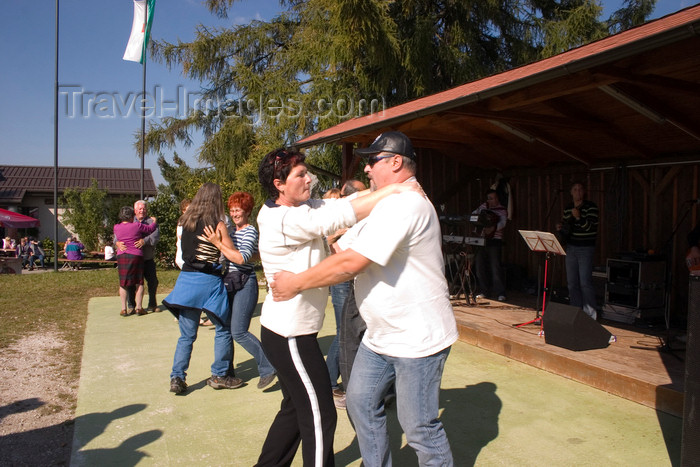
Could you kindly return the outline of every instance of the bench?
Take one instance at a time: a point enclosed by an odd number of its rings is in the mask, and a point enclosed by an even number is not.
[[[107,264],[116,266],[116,261],[111,260],[97,259],[86,258],[79,260],[70,260],[65,258],[61,258],[57,260],[63,263],[61,270],[79,270],[81,264]]]

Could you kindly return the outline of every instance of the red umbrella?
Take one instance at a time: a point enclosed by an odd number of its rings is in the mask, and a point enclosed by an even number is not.
[[[0,208],[0,226],[4,227],[15,228],[22,228],[37,227],[41,224],[39,220],[31,217],[7,210]]]

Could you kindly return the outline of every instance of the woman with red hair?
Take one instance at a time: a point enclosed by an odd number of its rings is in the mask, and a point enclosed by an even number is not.
[[[253,356],[257,364],[260,378],[257,385],[258,389],[263,389],[271,384],[275,378],[275,369],[268,359],[258,338],[249,331],[251,320],[258,301],[258,284],[252,259],[258,249],[258,230],[248,222],[254,206],[254,197],[248,192],[235,192],[229,198],[227,203],[230,217],[234,225],[230,237],[235,247],[241,254],[240,262],[229,261],[224,283],[228,293],[229,305],[231,312],[231,333],[234,340]]]

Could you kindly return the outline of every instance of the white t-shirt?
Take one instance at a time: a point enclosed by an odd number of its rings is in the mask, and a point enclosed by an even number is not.
[[[114,259],[115,255],[115,252],[113,247],[109,245],[106,245],[104,249],[105,259],[106,260],[110,260]]]
[[[182,255],[181,238],[183,229],[182,225],[177,225],[176,230],[176,255],[175,262],[179,269],[182,269],[184,262]]]
[[[407,192],[387,197],[378,203],[368,218],[343,236],[341,247],[351,242],[350,248],[374,262],[355,279],[355,294],[361,315],[368,326],[362,342],[376,353],[400,358],[419,358],[434,354],[453,344],[459,338],[445,278],[440,225],[435,209],[428,199],[415,192]]]
[[[344,199],[328,199],[324,200],[311,200],[297,207],[279,206],[268,200],[260,210],[257,219],[260,234],[258,247],[266,278],[270,284],[275,273],[284,270],[298,273],[306,270],[321,262],[326,256],[324,237],[341,228],[349,227],[356,222],[356,216],[350,202]],[[306,335],[318,332],[322,327],[328,295],[328,287],[305,290],[289,301],[279,302],[272,301],[272,295],[268,294],[263,304],[261,316],[261,325],[283,337]]]

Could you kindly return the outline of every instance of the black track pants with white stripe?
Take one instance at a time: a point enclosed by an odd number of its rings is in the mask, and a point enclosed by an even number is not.
[[[261,331],[261,341],[266,355],[276,370],[283,397],[280,410],[277,414],[270,428],[257,464],[259,466],[290,466],[301,441],[304,466],[309,467],[334,466],[333,440],[337,421],[337,415],[332,396],[330,380],[326,364],[319,346],[316,333],[308,335],[285,338],[262,326]]]

